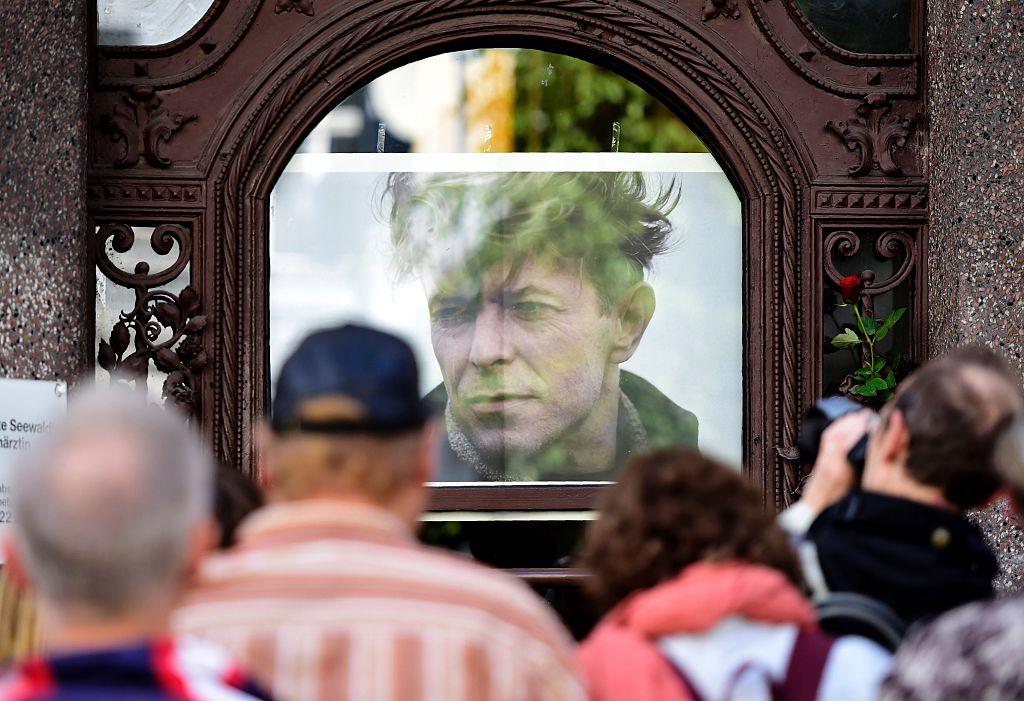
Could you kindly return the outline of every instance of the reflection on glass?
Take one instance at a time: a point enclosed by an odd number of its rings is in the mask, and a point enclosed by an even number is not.
[[[514,54],[515,106],[513,112],[515,150],[525,152],[564,151],[568,152],[621,151],[644,152],[706,152],[706,148],[684,122],[639,86],[604,68],[564,55],[538,51],[519,51]],[[618,123],[622,126],[621,140],[617,132],[618,147],[608,148],[611,126]]]
[[[388,153],[509,152],[648,152],[703,153],[708,151],[687,125],[643,89],[611,71],[569,56],[532,50],[492,49],[443,54],[406,65],[380,77],[342,102],[311,133],[299,152],[377,152],[379,123],[387,124],[387,142],[383,150]],[[614,124],[619,123],[618,148],[609,148]]]
[[[911,53],[910,34],[910,22],[913,0],[797,0],[798,7],[823,36],[838,46],[847,50],[862,53],[887,54]]]
[[[97,0],[97,40],[100,45],[149,46],[167,43],[184,35],[203,17],[213,4],[213,0]]]
[[[535,51],[504,49],[447,54],[417,62],[382,76],[341,103],[314,129],[280,178],[270,198],[270,360],[272,372],[304,335],[318,328],[351,320],[385,327],[411,341],[424,375],[422,390],[443,412],[446,434],[440,445],[438,481],[608,481],[629,456],[652,447],[693,444],[738,463],[742,420],[742,229],[740,201],[722,170],[687,127],[641,89],[607,70],[567,57]]]
[[[393,174],[389,180],[390,225],[400,271],[422,279],[430,313],[431,341],[444,383],[429,395],[444,406],[448,439],[438,478],[443,481],[505,480],[608,480],[627,457],[654,445],[697,444],[697,419],[639,376],[619,369],[639,345],[656,307],[653,289],[643,276],[671,244],[672,226],[668,216],[680,201],[679,183],[654,179],[652,189],[641,173],[516,173]]]

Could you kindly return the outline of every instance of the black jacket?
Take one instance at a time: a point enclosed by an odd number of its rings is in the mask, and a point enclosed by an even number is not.
[[[855,492],[822,513],[810,527],[806,537],[815,545],[820,566],[830,590],[854,592],[875,598],[888,605],[908,623],[926,620],[959,606],[992,596],[992,580],[997,571],[997,562],[977,529],[963,518],[951,512],[912,501],[868,492]]]

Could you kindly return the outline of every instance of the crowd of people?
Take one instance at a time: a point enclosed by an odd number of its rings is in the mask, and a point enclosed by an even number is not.
[[[826,428],[801,499],[778,517],[765,511],[763,495],[735,469],[688,448],[664,448],[636,456],[617,474],[586,534],[577,563],[588,573],[584,587],[602,618],[577,646],[549,607],[519,579],[415,540],[434,470],[438,432],[422,399],[414,354],[400,338],[351,324],[310,335],[281,368],[269,421],[255,435],[261,457],[261,491],[232,469],[219,469],[185,421],[130,392],[92,390],[76,396],[65,418],[21,461],[12,492],[17,518],[4,548],[4,578],[31,593],[39,626],[40,653],[11,666],[0,678],[0,699],[192,699],[543,701],[805,700],[1024,699],[1024,677],[1016,658],[1024,648],[1024,597],[994,598],[995,558],[965,513],[1002,493],[1024,507],[1024,399],[1019,380],[995,353],[975,347],[956,350],[925,365],[905,380],[880,412],[851,411]],[[863,466],[850,452],[868,434]]]

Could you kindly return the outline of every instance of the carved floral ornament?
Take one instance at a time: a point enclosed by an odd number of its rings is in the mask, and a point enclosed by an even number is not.
[[[187,123],[198,118],[195,114],[172,113],[163,106],[163,99],[149,87],[135,86],[128,94],[122,95],[120,104],[115,105],[112,113],[103,117],[103,126],[109,133],[112,141],[123,143],[123,154],[114,160],[115,167],[126,168],[136,166],[142,157],[153,167],[166,168],[172,166],[172,161],[162,153],[162,147]]]
[[[859,163],[847,169],[851,177],[865,176],[875,168],[888,176],[900,176],[904,172],[894,159],[904,147],[907,139],[918,117],[890,114],[892,106],[886,95],[871,94],[862,99],[856,110],[859,117],[848,121],[836,122],[829,120],[825,126],[843,140],[850,151],[858,151],[860,158]]]
[[[197,379],[206,367],[208,360],[201,340],[207,325],[207,318],[200,313],[200,299],[195,289],[188,285],[177,294],[158,288],[176,279],[183,271],[191,256],[192,243],[190,233],[185,227],[175,224],[163,224],[153,231],[150,245],[155,254],[168,255],[176,243],[180,252],[174,262],[159,272],[151,274],[148,262],[138,262],[132,274],[121,269],[106,255],[106,244],[109,239],[114,252],[127,253],[133,246],[136,234],[130,226],[115,223],[102,226],[95,234],[92,243],[96,265],[102,274],[117,285],[135,290],[135,302],[133,308],[121,312],[107,339],[100,340],[96,362],[113,377],[132,384],[145,391],[151,363],[165,375],[161,395],[190,415],[197,410],[199,397]]]

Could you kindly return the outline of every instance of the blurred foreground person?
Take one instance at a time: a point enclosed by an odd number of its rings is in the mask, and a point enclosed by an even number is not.
[[[876,418],[867,410],[838,419],[823,433],[818,458],[801,500],[780,517],[782,524],[796,536],[805,576],[818,598],[834,592],[852,592],[884,604],[906,624],[922,623],[955,607],[992,596],[997,563],[979,530],[963,518],[964,511],[989,501],[1001,482],[994,466],[993,446],[1022,407],[1021,392],[998,355],[977,346],[956,351],[927,363],[905,380]],[[858,475],[847,457],[852,448],[870,430],[863,476]]]
[[[41,444],[27,454],[16,472],[12,492],[16,517],[12,536],[6,543],[7,567],[34,590],[39,607],[46,656],[20,665],[0,682],[0,697],[6,701],[44,699],[203,700],[268,698],[251,689],[224,651],[210,643],[169,636],[169,614],[203,552],[211,545],[215,530],[210,516],[212,468],[210,460],[184,421],[126,391],[108,391],[80,396]]]
[[[7,568],[0,568],[0,668],[23,661],[39,654],[41,643],[37,612],[31,593],[11,580]],[[218,547],[225,550],[235,543],[235,532],[239,523],[247,514],[263,505],[264,501],[261,490],[252,480],[236,469],[222,466],[215,470],[214,481],[214,513],[219,529]]]
[[[892,674],[886,681],[880,698],[886,701],[940,701],[958,699],[985,699],[989,701],[1008,701],[1024,698],[1024,667],[1020,664],[1024,653],[1024,595],[1019,593],[1009,598],[964,606],[941,617],[921,631],[901,647],[895,659]],[[1008,431],[1000,440],[996,450],[996,464],[1007,483],[1014,509],[1020,514],[1024,508],[1024,418],[1018,416]]]
[[[666,450],[631,460],[616,485],[609,489],[600,516],[587,533],[583,563],[594,573],[587,586],[598,602],[610,610],[579,650],[593,701],[716,701],[730,699],[749,701],[851,701],[873,699],[889,665],[889,654],[871,641],[853,636],[834,640],[818,631],[813,606],[801,595],[799,566],[785,535],[763,507],[761,497],[737,472],[694,452]]]
[[[254,513],[241,525],[235,550],[212,558],[202,567],[199,585],[176,616],[176,628],[219,640],[241,657],[280,698],[299,700],[328,698],[358,701],[422,699],[465,700],[582,700],[567,637],[552,614],[525,585],[452,554],[423,547],[413,537],[428,496],[424,482],[431,478],[426,412],[419,396],[418,374],[412,350],[396,337],[364,327],[347,326],[311,334],[285,363],[277,382],[271,426],[262,436],[270,505]]]

